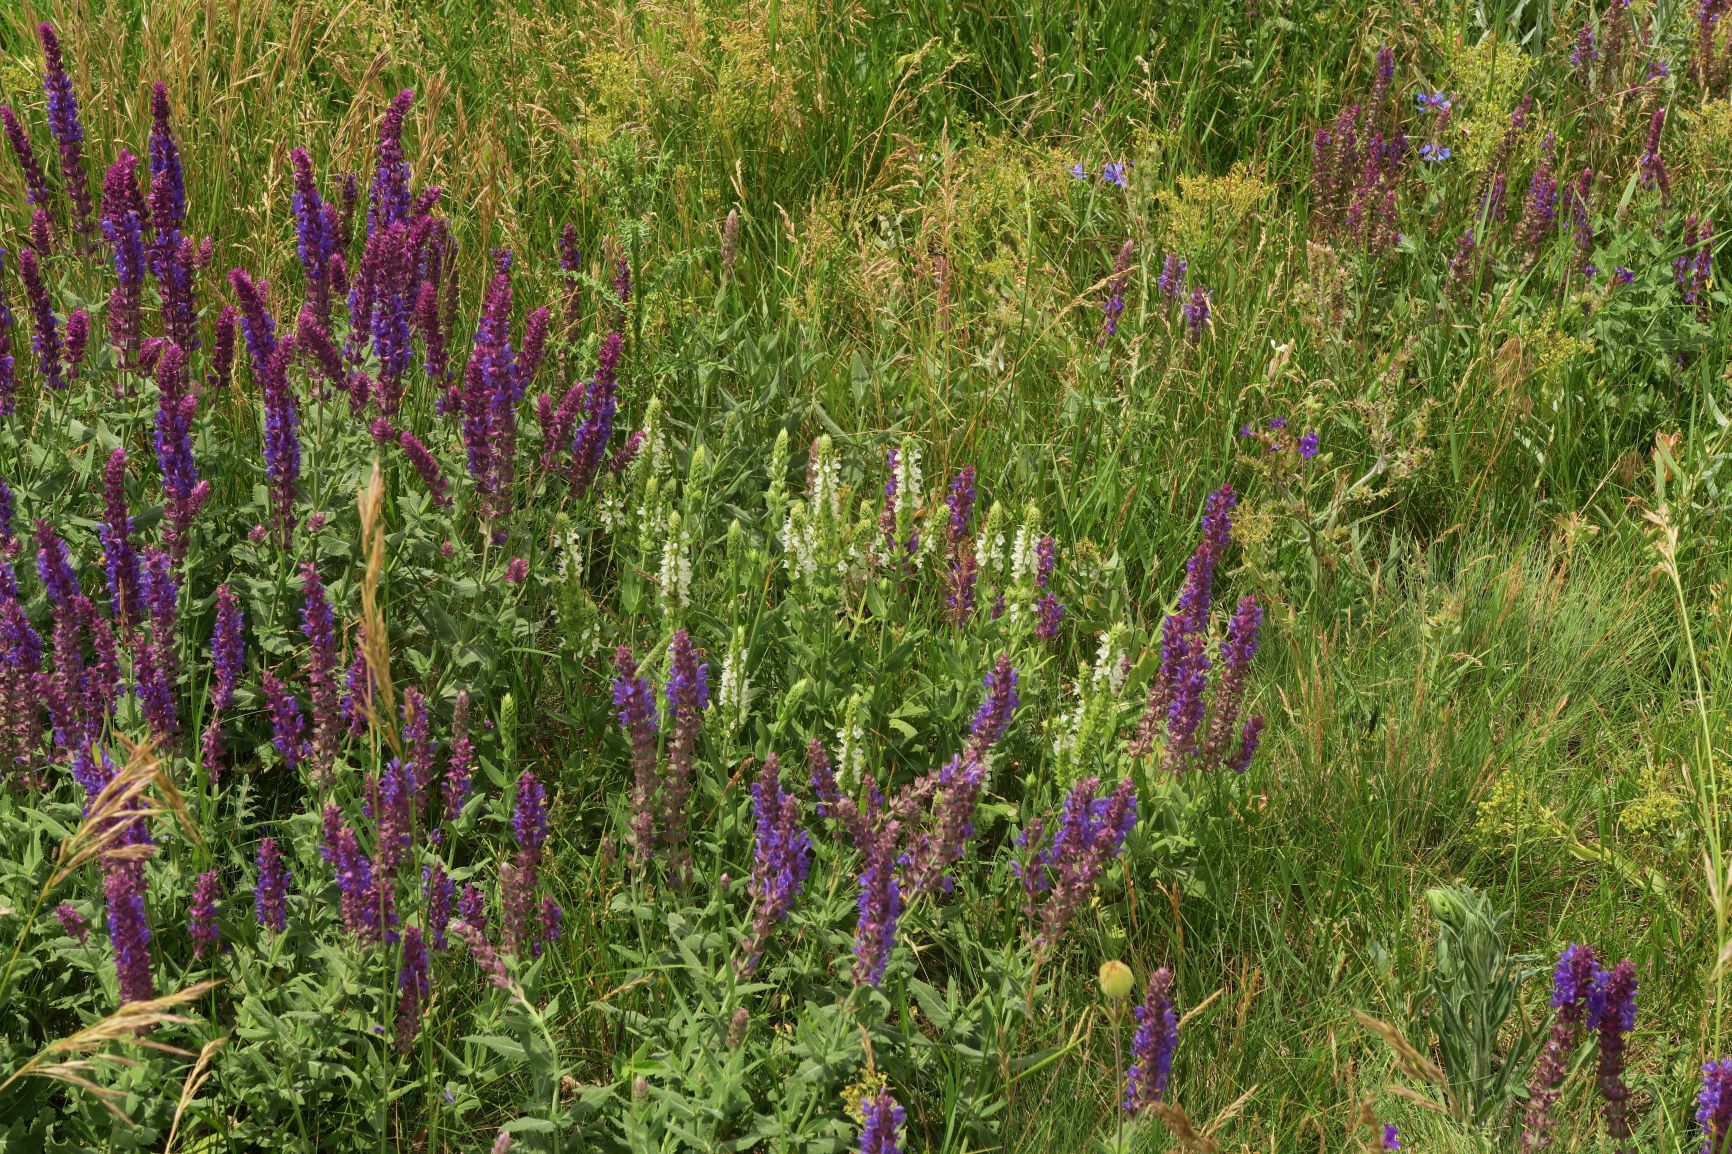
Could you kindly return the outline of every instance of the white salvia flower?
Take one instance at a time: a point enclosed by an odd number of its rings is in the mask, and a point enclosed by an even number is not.
[[[905,513],[911,513],[915,507],[923,481],[920,463],[920,448],[913,443],[905,441],[899,454],[896,475],[897,487],[894,505],[894,512],[900,522]]]
[[[579,549],[579,533],[574,527],[566,533],[559,541],[557,572],[561,580],[574,578],[581,579],[582,573],[582,559]]]
[[[1017,530],[1010,556],[1010,585],[1032,585],[1038,564],[1037,548],[1039,538],[1037,532],[1031,531],[1029,524],[1025,523]]]
[[[687,608],[690,604],[690,587],[692,578],[689,531],[682,525],[678,512],[669,512],[667,519],[668,534],[664,543],[659,573],[660,595],[665,608]]]
[[[785,552],[785,563],[791,577],[814,577],[818,569],[818,544],[816,527],[806,513],[802,503],[796,501],[791,508],[783,529],[782,540]]]
[[[835,766],[838,784],[844,793],[857,789],[865,773],[866,757],[864,744],[865,734],[862,716],[865,704],[863,697],[856,693],[848,703],[842,725],[836,733]]]
[[[628,524],[629,520],[626,509],[624,493],[609,489],[603,493],[597,505],[597,516],[603,527],[611,533],[615,533]]]
[[[1105,686],[1114,697],[1121,691],[1128,675],[1125,668],[1123,643],[1124,625],[1116,625],[1102,634],[1092,675],[1092,684],[1096,689]]]
[[[732,734],[743,728],[748,718],[750,693],[745,665],[745,629],[741,627],[736,629],[733,643],[725,655],[720,675],[717,693],[712,699],[711,706],[720,720],[725,732]]]

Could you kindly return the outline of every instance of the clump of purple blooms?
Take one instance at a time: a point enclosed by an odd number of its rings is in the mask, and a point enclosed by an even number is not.
[[[1128,1070],[1123,1105],[1127,1112],[1137,1114],[1163,1099],[1170,1079],[1172,1064],[1178,1040],[1179,1021],[1171,996],[1173,974],[1163,966],[1150,975],[1143,1002],[1134,1011],[1138,1024],[1132,1044],[1132,1054],[1135,1060]]]
[[[1209,497],[1202,522],[1202,539],[1189,562],[1177,608],[1163,622],[1160,666],[1150,688],[1139,728],[1128,748],[1133,756],[1147,756],[1164,737],[1161,765],[1172,772],[1225,767],[1242,773],[1254,758],[1264,724],[1260,715],[1239,722],[1250,663],[1256,652],[1262,612],[1252,596],[1241,599],[1219,652],[1221,671],[1210,694],[1208,638],[1215,571],[1230,541],[1232,511],[1238,498],[1231,486],[1224,486]]]

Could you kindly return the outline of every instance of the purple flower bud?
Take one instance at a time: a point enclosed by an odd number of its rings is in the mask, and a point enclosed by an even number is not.
[[[803,889],[812,861],[811,840],[799,823],[800,806],[797,798],[781,789],[777,756],[772,751],[766,758],[752,790],[755,827],[754,862],[751,884],[753,899],[752,928],[738,966],[742,975],[754,972],[773,928],[785,917],[795,897]]]
[[[653,690],[647,678],[640,676],[635,658],[629,648],[621,645],[615,652],[616,677],[613,682],[613,701],[621,723],[631,742],[634,773],[631,822],[634,858],[639,865],[647,863],[653,850],[655,825],[655,797],[660,784],[657,766],[658,713]]]
[[[121,1004],[152,999],[156,995],[149,952],[151,935],[145,906],[146,878],[143,861],[111,859],[104,863],[104,885],[107,902],[107,923],[114,954]]]
[[[56,906],[54,912],[65,934],[82,945],[87,942],[90,931],[89,923],[70,903],[63,901]]]
[[[266,670],[262,678],[262,690],[272,722],[273,744],[284,760],[285,768],[291,773],[298,769],[301,759],[307,754],[306,725],[298,700],[271,671]]]
[[[103,546],[108,591],[116,622],[129,627],[137,622],[140,612],[140,573],[137,553],[132,542],[133,520],[128,514],[125,490],[126,456],[124,449],[116,448],[107,461],[103,472],[104,518],[98,534]]]
[[[80,368],[85,354],[90,331],[90,316],[84,308],[75,308],[68,316],[65,348],[67,373],[69,380],[76,380]]]
[[[896,874],[896,850],[898,823],[884,808],[875,784],[868,779],[866,792],[867,804],[856,828],[856,848],[864,859],[859,885],[853,978],[856,985],[878,985],[882,980],[895,945],[898,924],[903,910],[901,886]]]

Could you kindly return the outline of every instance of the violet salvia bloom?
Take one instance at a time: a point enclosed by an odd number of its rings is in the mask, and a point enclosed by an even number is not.
[[[1585,71],[1590,64],[1599,58],[1594,30],[1591,21],[1584,21],[1579,29],[1570,59],[1573,67],[1580,71]]]
[[[978,564],[968,533],[976,497],[975,468],[967,465],[953,479],[947,496],[948,518],[946,525],[946,555],[949,562],[946,601],[951,620],[958,624],[966,621],[974,609]]]
[[[1703,1137],[1702,1154],[1725,1154],[1732,1146],[1728,1139],[1732,1136],[1732,1058],[1710,1061],[1702,1067],[1703,1083],[1698,1098],[1698,1109],[1695,1116]]]
[[[374,883],[372,863],[362,851],[353,829],[344,824],[338,829],[331,855],[341,898],[341,911],[345,930],[365,940],[377,940],[379,936],[379,912],[375,900],[379,892]]]
[[[629,648],[620,645],[615,656],[616,675],[613,684],[613,701],[621,724],[631,742],[634,773],[631,827],[634,859],[640,866],[648,862],[653,848],[655,829],[655,797],[660,785],[657,764],[658,713],[653,689],[647,678],[640,676],[635,658]]]
[[[202,958],[208,950],[213,950],[220,944],[220,934],[217,919],[217,899],[219,895],[219,874],[215,869],[199,874],[194,890],[189,915],[188,932],[194,943],[194,958]]]
[[[822,741],[815,737],[808,742],[807,757],[810,782],[817,800],[816,809],[818,816],[822,818],[830,817],[834,809],[842,804],[842,800],[831,761]]]
[[[57,319],[54,314],[36,250],[26,246],[19,255],[19,269],[24,285],[32,326],[32,348],[36,355],[38,370],[46,387],[57,391],[66,385],[62,370],[62,346]]]
[[[598,354],[596,372],[584,395],[584,418],[574,434],[572,445],[572,482],[575,492],[581,494],[587,491],[599,472],[611,433],[617,408],[617,368],[624,338],[615,330],[606,337]]]
[[[1134,250],[1133,241],[1127,240],[1121,248],[1108,281],[1108,296],[1102,306],[1104,317],[1099,343],[1104,344],[1107,339],[1116,334],[1118,322],[1124,311],[1124,294],[1129,281],[1130,266]]]
[[[562,906],[550,895],[543,895],[538,911],[538,920],[542,942],[558,941],[562,933],[564,917]],[[540,954],[539,944],[535,953]]]
[[[527,770],[518,778],[512,822],[513,832],[522,858],[531,862],[539,863],[547,832],[546,794],[544,788],[532,772]]]
[[[175,616],[178,592],[168,554],[151,548],[146,554],[142,573],[141,594],[151,622],[149,642],[138,646],[134,660],[140,701],[153,734],[164,743],[177,732],[174,696],[177,677]]]
[[[1200,758],[1205,766],[1217,764],[1228,755],[1233,740],[1239,728],[1249,666],[1256,653],[1263,611],[1254,597],[1247,596],[1241,599],[1229,624],[1227,636],[1221,650],[1222,671],[1213,695],[1206,737],[1200,751]]]
[[[463,416],[462,432],[469,470],[482,497],[484,518],[495,521],[509,511],[516,443],[515,364],[509,332],[512,292],[507,260],[500,267],[484,296],[481,318],[464,381],[462,402]]]
[[[151,935],[145,906],[146,876],[143,861],[110,859],[104,863],[104,886],[107,903],[107,925],[114,952],[121,1004],[148,1000],[156,996],[149,951]]]
[[[14,325],[14,318],[4,290],[3,282],[0,282],[0,417],[9,416],[15,409],[16,380],[15,359],[11,353],[11,331]],[[0,249],[0,272],[3,272],[4,249]],[[0,543],[3,543],[4,534],[0,532]]]
[[[126,456],[124,449],[116,447],[105,464],[103,476],[104,516],[99,535],[103,548],[108,590],[116,622],[128,626],[136,622],[140,613],[140,574],[138,556],[132,541],[133,521],[128,512],[125,490]]]
[[[983,680],[985,695],[972,722],[969,749],[971,756],[983,757],[1002,738],[1020,701],[1018,692],[1019,676],[1011,664],[1009,654],[998,657],[993,669],[986,674]]]
[[[898,1105],[887,1089],[882,1089],[864,1101],[862,1108],[863,1124],[858,1149],[859,1154],[901,1154],[900,1138],[906,1119],[906,1111]]]
[[[1607,1135],[1619,1144],[1627,1143],[1631,1132],[1626,1113],[1629,1090],[1623,1079],[1627,1035],[1634,1025],[1638,984],[1633,961],[1625,958],[1609,971],[1601,971],[1589,1002],[1589,1026],[1598,1031],[1598,1060],[1595,1083],[1604,1102],[1603,1113]]]
[[[296,770],[307,751],[305,720],[298,700],[270,670],[263,673],[262,688],[272,723],[273,744],[284,760],[285,768],[291,772]]]
[[[752,792],[755,828],[754,859],[751,887],[753,898],[753,925],[738,966],[741,975],[754,973],[773,927],[784,919],[794,899],[803,888],[811,866],[812,850],[809,833],[799,825],[800,807],[798,799],[781,788],[778,760],[773,752],[767,755]]]
[[[224,391],[229,388],[232,378],[238,313],[233,306],[225,305],[221,310],[215,322],[212,355],[212,369],[207,378],[213,391]]]
[[[294,169],[294,190],[292,203],[297,229],[297,253],[307,284],[308,305],[321,325],[328,330],[330,323],[330,261],[335,249],[334,223],[318,190],[309,155],[303,147],[291,150],[290,158]]]
[[[251,359],[255,375],[261,380],[266,376],[268,363],[277,346],[275,322],[270,313],[263,287],[252,279],[243,269],[235,268],[229,274],[230,283],[240,303],[239,313],[242,330]]]
[[[1666,107],[1655,107],[1650,123],[1645,148],[1640,161],[1641,185],[1646,188],[1659,191],[1663,202],[1670,199],[1670,178],[1666,163],[1661,153],[1661,139],[1667,112]]]
[[[15,514],[14,496],[4,480],[0,477],[0,546],[10,545],[13,540],[13,522]],[[15,579],[0,581],[0,592],[16,593]]]
[[[367,220],[367,231],[369,237],[388,228],[391,224],[406,221],[409,215],[411,174],[402,149],[402,135],[407,114],[414,97],[413,89],[403,89],[394,98],[381,121],[378,138],[376,169],[370,193]]]
[[[452,935],[462,942],[477,966],[496,988],[507,991],[513,990],[514,985],[506,965],[488,941],[482,928],[464,917],[452,922],[449,928]]]
[[[669,648],[669,675],[665,690],[669,711],[669,737],[666,769],[661,781],[659,846],[665,851],[667,868],[676,879],[683,879],[690,866],[686,806],[693,782],[696,739],[709,698],[706,664],[699,662],[688,632],[681,628],[674,633]]]
[[[1193,343],[1200,340],[1204,329],[1208,324],[1211,312],[1211,290],[1199,285],[1192,288],[1183,310],[1183,317],[1189,338]]]
[[[87,942],[90,931],[89,923],[70,903],[64,901],[55,906],[54,913],[65,934],[82,945]]]
[[[92,239],[92,205],[82,151],[84,136],[77,99],[65,67],[60,41],[53,26],[45,22],[37,26],[44,56],[44,86],[50,129],[58,147],[61,172],[71,206],[71,214],[77,232],[88,244]]]
[[[456,886],[442,864],[436,861],[423,868],[423,889],[426,902],[426,912],[428,928],[434,950],[444,950],[447,946],[446,931],[451,919]]]
[[[260,925],[280,934],[286,926],[287,912],[286,903],[291,874],[284,862],[275,839],[267,837],[261,840],[255,861],[257,878],[254,889],[256,915]]]
[[[1588,198],[1593,176],[1591,169],[1584,168],[1575,181],[1567,185],[1568,199],[1572,229],[1572,236],[1580,259],[1584,261],[1591,255],[1594,243],[1590,206]]]
[[[162,477],[165,501],[165,540],[171,556],[178,562],[184,558],[190,543],[190,526],[210,494],[209,482],[200,480],[193,452],[192,429],[198,399],[189,386],[185,355],[180,345],[168,343],[156,354],[155,377],[159,393],[153,442]]]
[[[1572,1055],[1582,1036],[1590,994],[1595,984],[1598,966],[1591,946],[1571,944],[1563,951],[1554,970],[1554,990],[1550,1005],[1557,1011],[1546,1043],[1534,1065],[1523,1122],[1522,1147],[1523,1151],[1537,1151],[1551,1146],[1551,1111],[1559,1095]]]
[[[477,885],[470,883],[464,886],[458,897],[458,918],[476,928],[484,930],[487,924],[487,917],[485,896]]]
[[[116,283],[109,297],[107,324],[109,339],[125,368],[136,365],[141,337],[141,307],[145,260],[144,230],[145,212],[136,184],[137,158],[122,147],[119,157],[108,170],[104,180],[102,231],[112,249]]]
[[[423,442],[408,429],[401,431],[398,441],[412,467],[428,490],[436,506],[442,509],[450,509],[452,504],[446,479],[437,460]]]
[[[446,821],[456,821],[470,793],[475,759],[474,745],[469,736],[467,726],[470,701],[467,691],[459,691],[454,704],[451,739],[447,760],[447,769],[443,786],[443,795]]]
[[[230,708],[245,658],[244,639],[242,635],[244,616],[237,599],[228,583],[217,588],[217,612],[211,647],[212,676],[211,681],[211,703],[213,712],[219,713]]]
[[[307,675],[312,701],[312,759],[315,772],[326,772],[332,766],[341,743],[343,726],[337,682],[339,661],[336,622],[323,584],[313,563],[309,561],[301,565],[300,576],[304,601],[301,631],[308,640]]]
[[[403,930],[401,960],[397,984],[398,993],[395,1044],[399,1052],[407,1055],[419,1033],[422,1009],[430,993],[428,962],[422,931],[418,927],[410,926]]]
[[[1393,1124],[1386,1124],[1383,1129],[1381,1148],[1386,1151],[1395,1151],[1401,1149],[1401,1142],[1398,1127]]]
[[[160,175],[164,191],[156,214],[158,230],[178,231],[183,227],[186,213],[186,196],[183,168],[178,145],[170,124],[170,108],[165,84],[159,80],[152,86],[152,126],[149,137],[149,157],[153,189]]]
[[[1138,1024],[1132,1044],[1132,1055],[1136,1061],[1127,1069],[1127,1084],[1124,1097],[1124,1110],[1135,1115],[1163,1100],[1170,1078],[1172,1063],[1178,1040],[1179,1020],[1171,998],[1173,974],[1164,966],[1150,976],[1144,1000],[1134,1011]]]
[[[875,784],[868,781],[867,787],[868,802],[860,824],[861,841],[855,845],[865,860],[860,879],[853,974],[855,984],[878,985],[882,980],[895,944],[897,928],[903,907],[903,899],[896,869],[897,820],[885,814]]]
[[[80,592],[80,587],[72,566],[70,553],[65,543],[45,520],[36,521],[35,534],[37,546],[37,568],[51,605],[55,608],[57,618]]]
[[[1382,45],[1377,54],[1375,64],[1375,76],[1371,101],[1371,106],[1375,109],[1381,106],[1392,84],[1394,71],[1394,59],[1392,49],[1387,45]]]
[[[415,784],[411,768],[400,758],[389,758],[371,793],[371,809],[375,824],[377,865],[382,880],[395,871],[412,845],[416,807]]]
[[[277,348],[271,356],[265,377],[261,380],[265,413],[264,446],[271,502],[280,542],[286,545],[296,525],[294,505],[300,468],[300,444],[298,434],[298,410],[287,379],[287,364],[289,349],[286,345]]]
[[[76,379],[84,358],[90,333],[90,318],[88,312],[82,308],[75,308],[67,317],[65,347],[67,372],[70,381]]]
[[[947,869],[963,858],[967,840],[973,833],[972,819],[985,783],[984,753],[971,747],[967,754],[955,756],[934,774],[925,776],[916,783],[913,795],[931,795],[930,823],[915,839],[900,863],[905,866],[910,888],[917,894],[941,890],[948,893],[955,884]]]
[[[1180,300],[1183,292],[1187,266],[1187,260],[1176,252],[1167,252],[1164,257],[1162,270],[1157,281],[1157,287],[1164,298],[1170,301]]]
[[[1536,254],[1555,229],[1558,188],[1553,166],[1554,139],[1548,135],[1542,149],[1540,163],[1531,177],[1521,225],[1520,240],[1532,252]]]
[[[502,941],[507,951],[521,959],[540,954],[540,937],[536,925],[536,869],[519,861],[501,863],[499,870],[499,879]]]
[[[319,396],[327,395],[325,390],[344,391],[348,379],[341,355],[326,325],[317,315],[313,302],[309,301],[300,311],[296,331],[296,341],[299,349],[303,350],[325,384],[318,391]]]
[[[0,105],[0,121],[12,152],[20,167],[25,185],[27,202],[35,207],[46,208],[50,202],[50,195],[43,170],[37,159],[27,134],[11,106]]]
[[[1037,944],[1046,945],[1056,942],[1085,901],[1108,862],[1117,857],[1137,818],[1136,788],[1129,778],[1121,780],[1111,793],[1101,798],[1094,797],[1100,779],[1092,777],[1079,781],[1067,796],[1058,830],[1051,845],[1036,856],[1024,873],[1024,884],[1032,901],[1036,893],[1046,896],[1034,911],[1040,924]]]

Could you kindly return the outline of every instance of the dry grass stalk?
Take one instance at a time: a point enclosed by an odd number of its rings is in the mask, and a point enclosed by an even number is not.
[[[142,860],[154,852],[152,845],[118,845],[133,822],[165,815],[171,816],[195,845],[203,842],[184,800],[156,756],[153,740],[134,743],[122,739],[128,754],[126,762],[92,802],[78,829],[60,845],[56,857],[56,870],[44,890],[51,890],[88,862],[103,857],[113,860]]]
[[[148,1032],[159,1026],[191,1024],[197,1020],[176,1011],[178,1007],[197,1000],[215,986],[216,982],[201,982],[159,998],[128,1003],[94,1024],[50,1043],[0,1083],[0,1094],[22,1077],[40,1077],[55,1080],[90,1092],[120,1121],[131,1122],[119,1106],[125,1093],[93,1082],[91,1076],[100,1071],[138,1066],[138,1060],[124,1055],[100,1051],[100,1047],[115,1042],[188,1058],[192,1052],[149,1039]]]
[[[215,1054],[227,1041],[227,1036],[210,1039],[202,1048],[184,1083],[164,1149],[164,1154],[172,1150],[184,1112],[196,1097],[198,1092],[209,1078],[211,1072],[210,1067]]]
[[[384,529],[382,514],[384,487],[379,463],[376,459],[369,480],[359,493],[358,502],[361,530],[361,550],[365,563],[361,594],[362,605],[363,651],[373,689],[366,702],[369,724],[379,730],[395,753],[401,754],[400,737],[392,720],[396,715],[395,696],[389,661],[389,639],[382,607],[379,600],[379,586],[385,564]]]

